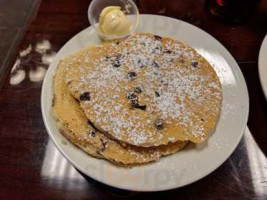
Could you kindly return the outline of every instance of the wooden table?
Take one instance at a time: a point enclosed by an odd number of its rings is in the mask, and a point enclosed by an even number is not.
[[[250,98],[250,112],[248,126],[251,132],[246,132],[238,147],[229,159],[215,171],[203,179],[188,186],[170,191],[154,193],[142,193],[119,190],[102,184],[80,174],[64,159],[51,142],[43,124],[40,107],[40,94],[42,82],[42,73],[48,66],[56,52],[73,36],[88,26],[87,11],[90,0],[42,0],[25,0],[21,1],[3,0],[0,4],[0,100],[0,199],[116,199],[120,198],[145,199],[197,199],[214,200],[225,199],[229,200],[258,199],[267,199],[267,134],[267,103],[262,92],[258,75],[258,56],[261,43],[267,32],[267,0],[262,0],[257,12],[248,23],[241,25],[228,24],[210,15],[206,8],[204,0],[140,0],[136,1],[141,13],[155,14],[168,16],[186,21],[199,27],[218,39],[230,52],[237,61],[246,79]],[[25,6],[27,12],[16,13],[21,6]],[[12,5],[15,11],[5,9],[7,5]],[[9,22],[3,24],[4,19]]]

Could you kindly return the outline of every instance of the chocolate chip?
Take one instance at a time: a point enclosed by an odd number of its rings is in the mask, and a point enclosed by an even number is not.
[[[135,94],[136,93],[130,92],[126,94],[127,99],[132,100],[138,99],[137,95]]]
[[[95,132],[91,132],[91,136],[94,137],[96,136],[96,133]]]
[[[155,67],[159,68],[159,64],[155,61],[153,61],[153,65],[152,63],[153,67]]]
[[[131,103],[131,107],[134,108],[135,108],[139,105],[138,100],[138,96],[133,92],[129,92],[129,94],[128,92],[126,96],[127,98],[128,99],[129,99]]]
[[[113,64],[113,67],[117,68],[121,66],[120,61],[117,57]]]
[[[173,52],[171,50],[167,50],[163,53],[171,54]]]
[[[203,118],[199,119],[203,122],[205,121]]]
[[[162,130],[163,128],[163,120],[162,119],[158,119],[155,121],[155,125],[158,130]]]
[[[190,64],[194,67],[198,67],[198,62],[193,62]]]
[[[146,110],[146,105],[142,105],[136,104],[138,105],[133,105],[133,108],[144,110]]]
[[[131,104],[132,104],[132,108],[134,108],[138,107],[139,103],[138,104],[138,99],[132,99],[134,100],[130,100]]]
[[[155,35],[154,34],[154,38],[157,40],[161,40],[163,38],[161,36]]]
[[[89,92],[85,92],[81,95],[80,96],[80,100],[83,101],[89,101],[90,99],[90,93]]]
[[[160,97],[160,96],[159,92],[155,91],[155,95],[156,97]]]
[[[142,93],[142,91],[141,87],[135,87],[134,90],[135,93]]]
[[[161,54],[162,52],[162,47],[161,46],[157,46],[157,47],[153,49],[152,53]]]
[[[127,76],[129,78],[127,79],[133,80],[137,78],[137,73],[135,72],[129,72]]]

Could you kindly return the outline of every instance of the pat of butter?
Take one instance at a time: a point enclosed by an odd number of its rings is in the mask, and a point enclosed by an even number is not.
[[[117,6],[109,6],[105,8],[104,8],[101,13],[100,15],[99,24],[99,30],[103,33],[109,35],[121,35],[128,34],[130,31],[131,27],[131,23],[125,15],[121,10],[121,8]]]

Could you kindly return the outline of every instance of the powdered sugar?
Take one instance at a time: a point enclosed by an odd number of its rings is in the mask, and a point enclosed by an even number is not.
[[[88,117],[94,116],[92,120],[100,130],[107,132],[114,136],[116,139],[125,141],[135,145],[140,145],[152,143],[163,139],[163,131],[157,130],[154,126],[154,120],[159,117],[166,125],[183,127],[187,130],[192,130],[186,133],[195,137],[203,138],[205,135],[204,121],[201,121],[199,117],[208,113],[212,116],[218,115],[218,107],[221,97],[221,90],[219,82],[214,82],[212,78],[209,74],[205,74],[198,66],[199,62],[204,62],[200,56],[192,49],[177,42],[174,43],[169,41],[163,45],[161,42],[145,35],[140,37],[130,37],[122,42],[118,45],[112,45],[112,52],[107,52],[108,56],[104,56],[91,60],[87,56],[84,63],[88,63],[93,66],[94,70],[90,67],[81,65],[77,67],[76,71],[72,69],[72,72],[79,73],[79,79],[73,86],[75,91],[90,91],[92,97],[90,101],[81,104],[86,111]],[[142,105],[146,105],[145,111],[130,108],[133,101],[126,99],[126,93],[132,91],[135,86],[141,86],[142,90],[142,94],[137,94],[139,100],[138,104]],[[134,79],[130,79],[128,75],[129,72],[138,76]],[[73,76],[67,76],[67,83],[73,80]],[[171,137],[167,141],[175,141],[179,138]],[[119,53],[114,55],[114,51]],[[208,101],[211,106],[207,105]]]

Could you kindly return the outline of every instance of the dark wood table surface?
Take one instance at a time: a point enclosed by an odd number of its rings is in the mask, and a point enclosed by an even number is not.
[[[90,0],[1,0],[0,5],[0,199],[117,199],[121,198],[144,199],[182,199],[215,200],[220,199],[235,200],[252,199],[263,200],[267,198],[267,103],[262,91],[258,74],[258,56],[261,43],[267,32],[267,0],[262,0],[257,11],[247,23],[239,25],[224,22],[216,17],[211,16],[205,6],[205,0],[140,0],[136,1],[141,13],[164,15],[183,20],[201,28],[213,36],[223,44],[235,58],[243,73],[247,83],[250,100],[250,111],[248,125],[251,132],[246,132],[237,148],[230,158],[215,171],[206,177],[190,185],[169,191],[153,193],[146,193],[125,191],[107,186],[82,175],[65,160],[57,150],[49,138],[42,119],[40,107],[40,94],[42,83],[42,76],[56,53],[69,39],[89,25],[87,17],[87,10]]]

